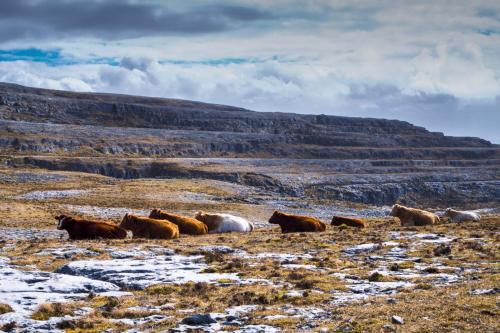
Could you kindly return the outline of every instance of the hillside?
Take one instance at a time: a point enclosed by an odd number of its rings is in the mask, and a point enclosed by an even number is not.
[[[235,107],[181,100],[108,94],[78,93],[31,88],[0,82],[0,151],[6,165],[18,167],[35,166],[53,170],[83,171],[121,178],[152,177],[157,178],[206,178],[246,184],[295,196],[307,195],[317,199],[342,200],[371,204],[390,204],[396,200],[423,201],[445,204],[450,203],[496,203],[500,194],[500,147],[480,138],[446,136],[400,120],[257,112]],[[184,162],[183,158],[205,158],[198,163]],[[270,159],[287,159],[270,163]]]

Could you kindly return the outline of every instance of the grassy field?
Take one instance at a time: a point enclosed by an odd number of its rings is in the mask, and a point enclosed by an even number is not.
[[[231,277],[208,282],[152,283],[141,289],[125,285],[120,289],[131,293],[120,297],[91,294],[73,301],[40,304],[26,317],[40,321],[61,317],[56,327],[72,332],[121,332],[134,327],[142,331],[238,331],[244,332],[281,330],[285,332],[304,331],[333,332],[499,332],[499,239],[500,215],[485,215],[481,222],[453,224],[445,219],[440,225],[403,229],[393,217],[368,217],[368,227],[362,230],[329,226],[324,233],[281,234],[280,229],[265,223],[275,208],[319,216],[315,208],[344,203],[288,200],[252,188],[219,181],[182,179],[163,180],[149,179],[123,180],[80,173],[43,171],[36,169],[0,170],[0,257],[8,258],[12,266],[19,270],[52,272],[65,265],[85,260],[104,261],[120,260],[116,253],[123,252],[138,262],[152,259],[156,248],[169,249],[173,255],[188,258],[200,256],[204,268],[198,274],[226,274]],[[192,216],[197,211],[226,212],[246,217],[257,225],[256,231],[248,234],[215,234],[200,236],[186,236],[170,241],[130,239],[121,240],[69,241],[64,238],[64,233],[37,237],[16,236],[16,230],[35,229],[30,235],[37,235],[38,229],[55,230],[56,222],[52,216],[64,213],[119,222],[126,211],[147,214],[154,207]],[[211,313],[218,323],[201,327],[180,325],[181,321],[190,315]],[[2,312],[9,313],[9,304],[0,304],[0,322],[4,330],[15,329],[17,323],[1,321]],[[237,199],[245,197],[262,199],[256,203]],[[68,246],[76,251],[66,253]]]

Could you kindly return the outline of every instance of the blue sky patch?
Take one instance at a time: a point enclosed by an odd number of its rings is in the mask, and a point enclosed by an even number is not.
[[[79,59],[72,57],[62,55],[60,49],[45,50],[34,48],[29,48],[25,49],[0,50],[0,62],[26,61],[33,62],[40,62],[51,66],[55,66],[79,64],[101,64],[118,65],[119,63],[116,59],[112,58],[100,57],[89,59]]]

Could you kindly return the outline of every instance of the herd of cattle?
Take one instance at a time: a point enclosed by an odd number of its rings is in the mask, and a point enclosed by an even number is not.
[[[239,232],[251,232],[254,228],[253,224],[244,218],[228,214],[213,214],[198,212],[194,218],[170,213],[157,209],[153,209],[148,217],[135,215],[127,213],[119,225],[106,221],[94,221],[63,215],[55,217],[58,222],[57,229],[67,231],[70,239],[82,239],[113,238],[122,239],[127,237],[128,232],[132,233],[133,238],[166,239],[178,238],[180,234],[199,235],[210,233]],[[275,210],[268,223],[279,225],[283,233],[296,232],[321,232],[326,230],[326,224],[317,218],[305,216],[288,214]],[[390,215],[399,218],[402,226],[418,226],[431,225],[440,222],[440,218],[433,213],[426,211],[394,204]],[[473,212],[459,211],[448,208],[445,212],[445,216],[449,217],[452,222],[479,221],[481,216]],[[363,228],[367,225],[365,221],[358,218],[333,216],[331,225],[336,226],[344,225],[350,227]]]

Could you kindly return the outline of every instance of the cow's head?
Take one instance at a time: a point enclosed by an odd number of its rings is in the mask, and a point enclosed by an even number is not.
[[[122,221],[119,226],[125,229],[130,229],[132,223],[131,216],[129,213],[126,213],[122,220]]]
[[[195,219],[202,221],[203,221],[203,218],[205,214],[202,211],[198,211],[195,216]]]
[[[342,219],[337,216],[333,216],[331,222],[331,224],[342,222]]]
[[[272,224],[279,224],[280,218],[280,217],[282,214],[282,213],[278,211],[274,211],[273,215],[270,218],[268,222]]]
[[[399,211],[401,207],[402,206],[398,204],[394,204],[392,207],[392,209],[390,213],[390,216],[397,216]]]
[[[445,211],[444,216],[448,216],[452,213],[452,209],[451,208],[447,208]]]
[[[71,217],[64,215],[58,215],[60,216],[55,216],[55,218],[58,222],[57,227],[58,230],[62,230],[66,229],[68,225],[69,219],[71,219]]]

